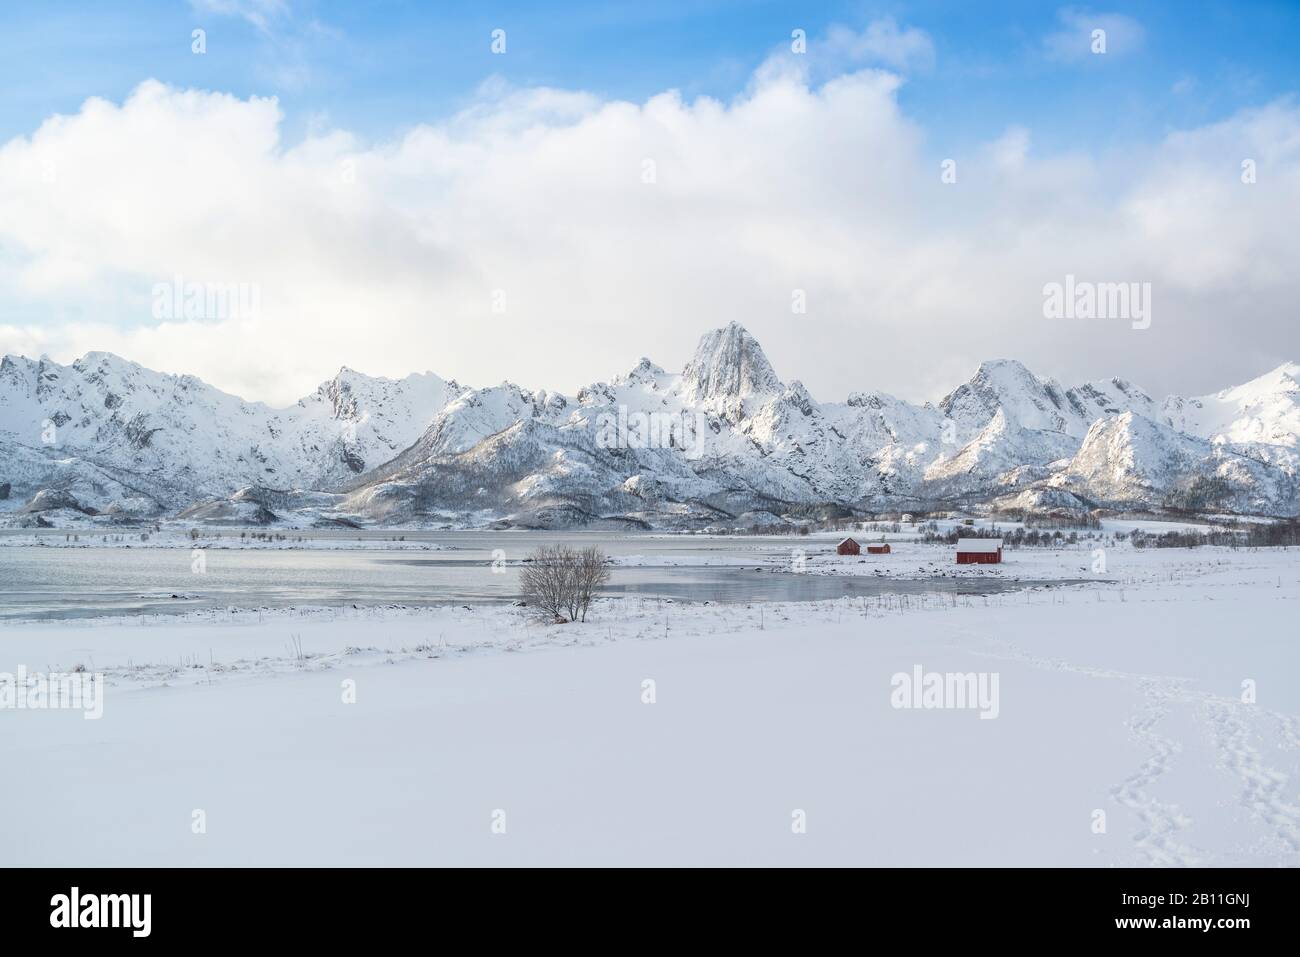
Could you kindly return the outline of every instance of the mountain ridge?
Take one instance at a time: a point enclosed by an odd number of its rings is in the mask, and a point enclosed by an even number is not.
[[[649,527],[773,524],[817,515],[940,507],[1181,509],[1295,515],[1300,467],[1300,364],[1290,362],[1212,395],[1156,399],[1123,378],[1099,379],[1068,388],[1012,359],[988,360],[936,404],[913,404],[881,392],[857,390],[840,402],[818,402],[798,380],[783,383],[756,339],[738,322],[705,333],[682,373],[670,373],[644,357],[628,371],[569,395],[506,384],[475,389],[425,371],[397,379],[367,376],[344,365],[311,394],[282,409],[240,399],[192,376],[157,372],[110,353],[91,352],[65,366],[45,358],[0,357],[0,489],[0,523],[18,525],[169,519],[232,523],[545,526],[588,523]]]

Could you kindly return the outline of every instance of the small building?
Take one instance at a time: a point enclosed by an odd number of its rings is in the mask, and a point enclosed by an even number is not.
[[[853,538],[846,538],[837,544],[837,554],[842,555],[859,555],[861,551],[860,546]]]
[[[1002,563],[1002,538],[960,538],[957,543],[956,562],[960,564],[982,563]]]
[[[870,554],[889,554],[891,551],[891,546],[887,543],[882,543],[878,544],[869,544],[866,551]]]

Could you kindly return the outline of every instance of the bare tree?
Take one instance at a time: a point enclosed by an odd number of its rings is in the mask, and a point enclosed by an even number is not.
[[[568,596],[572,590],[570,581],[573,563],[566,557],[570,550],[562,546],[543,546],[532,552],[526,561],[520,575],[521,590],[527,602],[557,618],[563,617],[568,610]]]
[[[574,609],[580,620],[585,622],[586,614],[597,590],[608,582],[610,575],[606,556],[601,549],[595,546],[590,546],[575,553],[576,562],[574,570]]]
[[[585,617],[597,589],[608,581],[609,575],[606,556],[595,546],[577,550],[564,546],[543,546],[532,552],[526,561],[520,575],[521,589],[527,601],[555,618],[571,621],[585,621]]]

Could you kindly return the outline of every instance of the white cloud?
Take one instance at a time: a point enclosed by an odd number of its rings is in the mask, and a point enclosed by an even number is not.
[[[91,349],[109,349],[156,368],[194,373],[242,395],[284,403],[307,393],[343,363],[379,375],[429,369],[477,386],[512,378],[526,386],[570,389],[628,368],[642,355],[679,368],[703,330],[735,319],[756,333],[784,378],[802,378],[822,400],[879,387],[915,399],[952,385],[983,358],[1010,355],[1068,381],[1118,373],[1156,391],[1217,388],[1300,353],[1295,313],[1300,253],[1300,109],[1286,101],[1120,154],[1037,155],[1028,130],[1012,128],[957,162],[957,183],[945,185],[921,129],[899,110],[897,76],[866,69],[811,88],[798,74],[768,71],[732,103],[662,94],[639,104],[565,91],[487,84],[471,108],[437,126],[421,125],[392,142],[364,143],[342,129],[317,128],[302,142],[284,143],[278,102],[143,84],[120,105],[97,99],[0,148],[0,301],[10,304],[0,331],[0,352],[42,350],[64,361]],[[1044,320],[1041,287],[1070,273],[1084,279],[1153,283],[1152,329]],[[257,318],[160,321],[151,316],[151,288],[178,275],[189,281],[256,284],[262,308]],[[1243,156],[1257,160],[1258,183],[1247,186],[1238,177]],[[790,313],[794,289],[807,292],[808,314]],[[505,313],[492,311],[497,290],[504,292]]]
[[[1094,51],[1094,31],[1104,32],[1104,57],[1115,58],[1133,53],[1144,47],[1145,31],[1138,21],[1127,15],[1116,13],[1096,13],[1073,8],[1064,8],[1057,12],[1060,28],[1043,38],[1043,48],[1048,58],[1066,62],[1078,62],[1094,58],[1103,63],[1103,57]]]
[[[931,68],[934,64],[935,52],[933,43],[927,32],[915,27],[902,28],[890,17],[871,22],[861,33],[841,25],[832,26],[828,31],[825,46],[832,56],[839,56],[852,63],[877,64],[903,71]]]
[[[1016,126],[1009,129],[998,139],[989,144],[988,153],[997,169],[1008,172],[1016,173],[1021,172],[1024,168],[1030,147],[1030,133],[1025,127]]]

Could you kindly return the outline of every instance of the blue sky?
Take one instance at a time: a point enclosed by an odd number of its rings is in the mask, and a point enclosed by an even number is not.
[[[569,390],[626,370],[641,356],[680,370],[703,331],[739,320],[761,340],[783,378],[803,380],[820,399],[876,388],[914,400],[940,397],[988,358],[1013,357],[1068,384],[1119,375],[1160,395],[1209,393],[1300,357],[1300,232],[1300,1],[1258,0],[1070,5],[1036,2],[724,2],[428,3],[303,0],[100,1],[13,5],[0,32],[0,351],[70,360],[90,350],[110,350],[164,371],[193,373],[238,394],[285,404],[310,391],[343,364],[388,377],[426,369],[479,386],[502,380]],[[1149,329],[1044,321],[1043,288],[1066,278],[1151,285],[1155,317]],[[259,316],[161,318],[151,311],[152,289],[178,280],[259,289]],[[807,32],[807,56],[791,55],[794,29]],[[1107,32],[1104,56],[1088,49],[1096,28]],[[946,184],[939,167],[951,158],[961,176]],[[490,49],[495,29],[506,31],[505,56]],[[205,30],[206,53],[191,52],[193,30]],[[805,315],[791,312],[796,291],[810,303]],[[488,308],[504,292],[510,309]]]
[[[434,122],[452,113],[493,75],[522,86],[546,85],[638,101],[666,89],[727,99],[742,91],[755,67],[799,26],[815,41],[834,23],[858,28],[883,16],[927,33],[934,45],[934,65],[911,73],[899,101],[936,139],[955,148],[990,137],[1009,124],[1029,125],[1042,148],[1159,138],[1171,129],[1203,124],[1300,89],[1300,5],[1290,0],[1247,0],[1060,7],[1043,2],[955,3],[950,0],[905,3],[645,2],[496,3],[330,2],[323,0],[208,0],[204,2],[55,2],[7,8],[0,71],[0,140],[29,132],[52,113],[72,113],[91,94],[118,101],[146,77],[177,86],[280,97],[289,136],[323,120],[378,140],[419,122]],[[1045,54],[1043,38],[1061,29],[1062,10],[1119,13],[1141,24],[1141,47],[1121,55],[1061,61]],[[508,56],[492,56],[488,37],[494,28],[506,29]],[[207,31],[208,54],[192,55],[189,32],[198,26]]]

